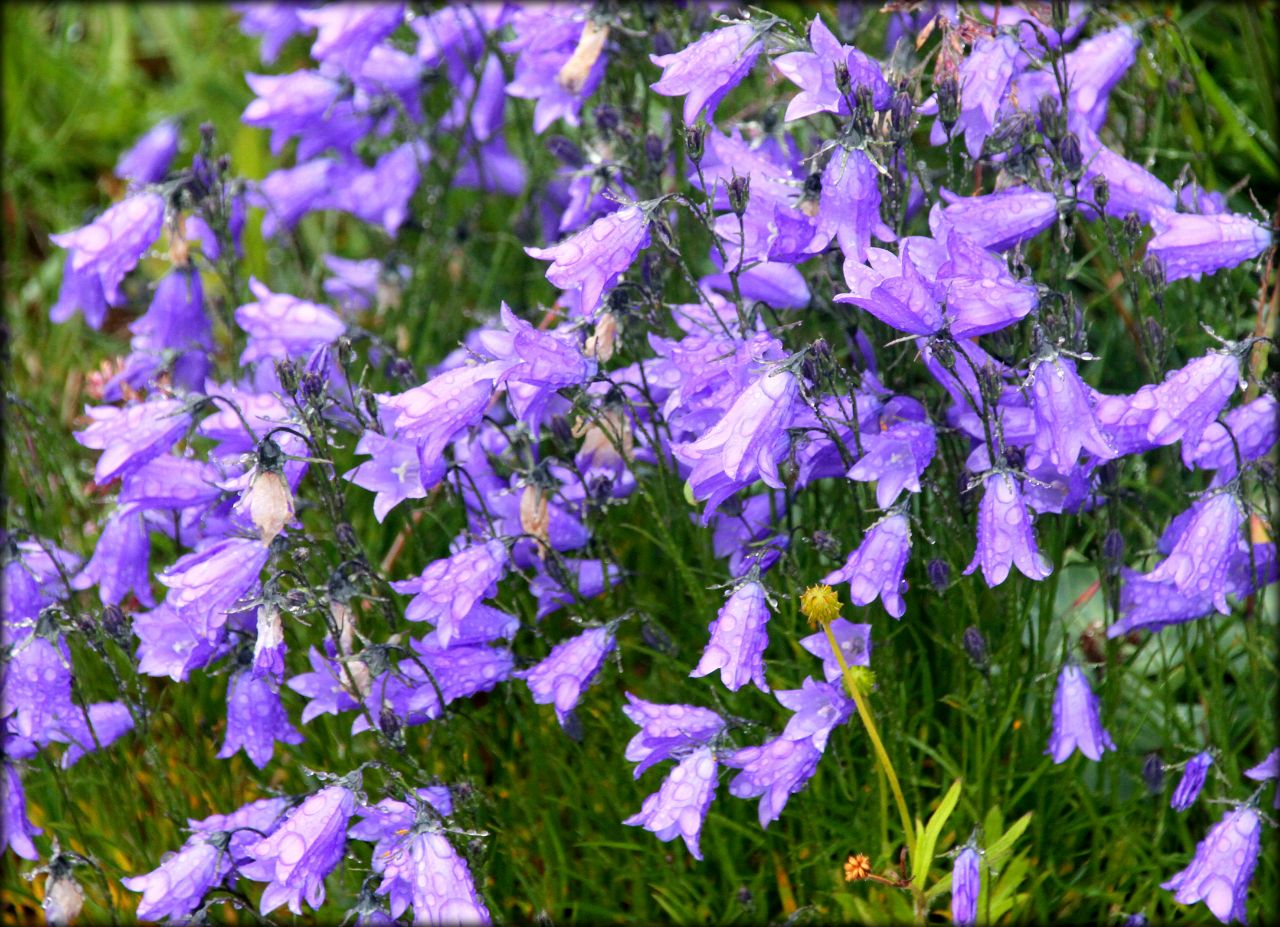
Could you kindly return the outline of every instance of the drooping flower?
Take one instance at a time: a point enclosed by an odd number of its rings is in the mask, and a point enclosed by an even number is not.
[[[429,159],[430,153],[424,143],[404,143],[380,156],[372,168],[362,168],[348,163],[341,166],[332,181],[335,192],[326,202],[332,208],[348,212],[368,223],[381,225],[389,236],[394,236],[408,216],[409,201],[420,183],[420,166]]]
[[[815,772],[822,753],[809,738],[790,740],[780,736],[757,746],[750,746],[734,751],[723,758],[725,765],[742,770],[730,783],[730,793],[739,798],[760,797],[758,816],[761,827],[765,828],[780,815],[790,796],[804,788]]]
[[[634,262],[638,253],[650,244],[649,219],[639,206],[628,206],[598,219],[582,231],[549,248],[525,247],[526,253],[539,260],[553,261],[546,274],[547,280],[563,290],[577,291],[579,298],[577,314],[594,319],[603,295]]]
[[[42,829],[32,824],[27,817],[25,796],[18,770],[5,758],[0,776],[0,852],[7,848],[28,861],[40,858],[31,838],[43,833]],[[10,751],[7,743],[6,754]]]
[[[870,666],[871,644],[871,624],[852,623],[842,618],[836,618],[828,623],[847,666]],[[826,631],[820,631],[800,639],[799,643],[808,652],[822,659],[824,676],[828,683],[836,683],[842,679],[843,671],[831,647]]]
[[[945,237],[942,230],[948,226],[981,246],[996,251],[1005,251],[1030,240],[1051,226],[1057,219],[1057,199],[1054,194],[1021,187],[975,196],[959,196],[943,188],[940,193],[947,206],[936,205],[930,219],[930,225],[936,237]]]
[[[325,898],[324,879],[342,860],[345,847],[347,823],[357,807],[352,791],[340,786],[330,786],[315,793],[290,813],[274,833],[247,848],[248,862],[240,866],[240,872],[245,878],[268,883],[260,901],[260,913],[266,915],[285,903],[295,915],[301,915],[303,899],[314,909],[319,909]]]
[[[846,473],[849,479],[861,482],[875,482],[877,503],[883,510],[893,505],[904,488],[913,493],[921,492],[920,477],[933,458],[937,444],[935,428],[927,419],[923,407],[915,400],[905,397],[894,397],[881,410],[879,430],[862,434],[863,455]]]
[[[59,718],[72,715],[76,709],[72,701],[72,679],[69,648],[60,633],[54,641],[33,631],[33,635],[14,649],[0,666],[0,717],[7,718],[15,734],[39,743],[47,741]]]
[[[976,920],[981,883],[978,852],[971,844],[962,849],[956,858],[953,869],[951,910],[953,922],[958,927],[972,927]]]
[[[228,683],[227,700],[227,722],[225,740],[217,756],[223,759],[229,758],[242,748],[257,768],[262,769],[271,761],[275,743],[295,744],[302,743],[303,737],[290,723],[281,701],[278,689],[271,681],[248,671],[235,674]]]
[[[890,514],[876,522],[866,533],[859,547],[850,554],[844,566],[824,577],[822,582],[829,584],[849,582],[850,600],[853,605],[864,606],[880,597],[888,614],[900,619],[906,608],[901,593],[904,585],[903,574],[910,553],[911,539],[909,522],[904,514]]]
[[[357,454],[367,455],[371,458],[344,474],[343,478],[376,494],[373,505],[374,517],[381,523],[392,508],[405,499],[424,498],[427,492],[422,485],[417,448],[412,443],[388,437],[371,430],[365,430],[355,449]]]
[[[1262,762],[1244,772],[1245,776],[1256,781],[1265,781],[1280,778],[1280,748],[1272,750]]]
[[[851,46],[841,44],[816,14],[809,28],[809,40],[812,52],[798,51],[775,57],[771,63],[780,73],[802,89],[790,99],[784,118],[787,122],[820,112],[829,112],[848,115],[848,103],[837,82],[836,71],[842,66],[847,70],[852,94],[862,87],[869,93],[874,110],[882,110],[888,105],[892,92],[877,62]]]
[[[1102,726],[1099,716],[1099,705],[1082,670],[1071,662],[1061,669],[1053,705],[1053,725],[1048,747],[1045,752],[1051,755],[1056,765],[1062,763],[1078,748],[1090,760],[1099,761],[1104,751],[1116,749],[1110,735]]]
[[[139,509],[122,506],[112,513],[100,535],[93,556],[81,572],[72,579],[72,589],[87,589],[97,585],[100,599],[104,605],[118,605],[132,591],[144,606],[150,607],[156,604],[151,592],[149,564],[150,544],[144,513]]]
[[[767,626],[770,616],[764,589],[758,582],[746,582],[736,589],[720,610],[716,619],[710,625],[711,638],[697,666],[690,675],[694,677],[703,677],[719,669],[722,683],[732,691],[736,691],[748,682],[752,682],[764,692],[768,692],[763,654],[768,644]]]
[[[964,574],[969,575],[980,567],[988,586],[994,587],[1003,584],[1014,564],[1027,577],[1034,580],[1045,579],[1053,570],[1047,557],[1039,552],[1031,522],[1018,483],[1010,473],[997,471],[987,475],[984,480],[984,493],[978,512],[978,541],[975,555]]]
[[[820,751],[824,751],[831,731],[848,721],[856,705],[847,695],[841,683],[818,682],[811,677],[805,677],[801,689],[781,690],[775,693],[779,703],[793,712],[781,736],[789,740],[808,740]]]
[[[604,626],[590,629],[557,645],[546,658],[534,666],[515,674],[526,681],[536,704],[553,704],[561,726],[566,726],[570,714],[600,669],[605,658],[617,645],[612,627]]]
[[[1193,505],[1168,556],[1146,576],[1150,582],[1171,582],[1178,591],[1188,595],[1211,598],[1216,609],[1223,614],[1228,614],[1228,574],[1240,541],[1245,514],[1233,493],[1221,492],[1202,498]]]
[[[269,557],[269,549],[258,540],[251,538],[225,538],[197,551],[185,555],[156,577],[170,589],[165,603],[207,638],[224,625],[229,615],[238,609],[242,599],[257,585],[261,571]]]
[[[1114,445],[1102,431],[1093,413],[1088,389],[1081,380],[1071,359],[1058,356],[1041,360],[1032,366],[1029,381],[1032,407],[1036,422],[1033,450],[1028,456],[1028,465],[1035,470],[1044,460],[1059,473],[1068,473],[1075,466],[1081,450],[1086,450],[1100,459],[1113,459],[1117,454]]]
[[[700,834],[706,815],[715,796],[718,764],[712,748],[704,746],[690,753],[672,770],[658,791],[644,799],[641,811],[623,821],[625,825],[643,827],[665,842],[681,835],[694,859],[702,860],[699,844]]]
[[[1205,782],[1207,771],[1215,763],[1211,753],[1201,752],[1187,761],[1183,774],[1171,797],[1170,806],[1175,811],[1184,811],[1194,803],[1199,795]]]
[[[167,352],[177,352],[171,363],[174,384],[194,393],[202,389],[209,369],[208,353],[213,349],[212,327],[203,307],[203,288],[200,274],[192,268],[173,270],[158,282],[149,310],[130,325],[132,354],[126,370],[104,391],[104,399],[115,399],[113,388],[119,379],[136,388],[146,385],[161,367]]]
[[[725,720],[714,711],[696,706],[659,704],[645,701],[628,692],[628,704],[621,710],[642,729],[626,744],[625,759],[638,764],[633,772],[636,779],[648,768],[673,756],[675,752],[706,744],[725,728]]]
[[[76,441],[85,447],[103,451],[95,465],[94,480],[99,486],[105,486],[129,470],[135,468],[168,451],[183,435],[191,424],[191,416],[181,400],[156,398],[121,408],[105,406],[86,408],[86,414],[94,421],[82,431],[75,433]]]
[[[71,268],[77,275],[92,274],[98,278],[107,304],[116,307],[124,301],[119,287],[127,273],[134,268],[144,252],[154,243],[160,233],[165,210],[164,199],[155,193],[138,193],[111,207],[93,222],[74,231],[50,236],[52,243],[71,251]]]
[[[404,616],[411,621],[425,621],[435,624],[441,646],[448,646],[457,633],[459,625],[476,604],[496,593],[498,583],[506,572],[508,564],[508,550],[502,541],[490,540],[484,543],[468,546],[447,558],[433,562],[418,578],[392,583],[393,588],[398,592],[415,594]]]
[[[1215,273],[1221,269],[1234,267],[1262,253],[1272,242],[1272,232],[1249,217],[1227,213],[1203,215],[1173,212],[1169,209],[1156,208],[1150,221],[1155,234],[1147,245],[1147,252],[1160,262],[1167,282],[1205,273]]]
[[[714,31],[705,35],[680,52],[667,55],[650,55],[650,61],[663,69],[663,76],[650,88],[662,96],[686,96],[682,117],[686,125],[692,125],[705,113],[707,122],[712,122],[717,105],[747,74],[764,47],[759,31],[750,24],[743,23]]]
[[[283,293],[274,293],[255,278],[250,278],[249,286],[257,301],[241,305],[235,312],[236,323],[248,334],[248,342],[240,358],[240,364],[270,362],[283,357],[306,358],[317,348],[331,343],[345,332],[346,326],[332,309]]]
[[[87,712],[78,706],[61,714],[47,732],[49,741],[68,744],[59,762],[62,769],[69,768],[85,755],[98,749],[107,747],[133,728],[134,722],[127,706],[120,702],[101,702],[89,704]]]
[[[557,119],[562,118],[570,125],[578,126],[583,102],[593,94],[603,79],[607,57],[604,53],[608,30],[591,21],[589,7],[575,3],[527,5],[515,11],[509,19],[516,38],[501,45],[504,51],[517,53],[513,80],[507,85],[506,94],[520,98],[537,100],[533,122],[535,132],[541,133]]]
[[[162,120],[140,138],[134,146],[121,155],[115,167],[116,177],[141,184],[156,183],[164,178],[177,151],[179,139],[178,125],[173,120]]]
[[[339,3],[311,9],[300,9],[296,15],[304,25],[317,30],[317,37],[311,48],[312,57],[318,61],[330,63],[351,76],[360,74],[372,48],[393,32],[402,22],[404,15],[404,4],[385,4]]]
[[[1258,814],[1248,805],[1240,805],[1225,815],[1197,846],[1193,859],[1187,867],[1162,884],[1163,888],[1173,891],[1176,903],[1187,905],[1202,901],[1220,922],[1246,921],[1247,893],[1259,855],[1261,823]]]
[[[177,921],[187,918],[194,912],[210,889],[220,882],[232,867],[226,851],[201,835],[190,841],[176,853],[168,856],[158,868],[147,874],[122,879],[121,883],[129,890],[143,893],[136,912],[139,919],[150,920],[169,919]]]
[[[1019,52],[1016,40],[1008,35],[979,38],[972,50],[959,69],[960,91],[960,114],[952,130],[964,133],[966,149],[971,157],[976,159],[981,155],[984,143],[993,126],[1010,81],[1018,69],[1017,63]]]

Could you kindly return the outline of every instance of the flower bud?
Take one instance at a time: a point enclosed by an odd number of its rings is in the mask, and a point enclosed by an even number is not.
[[[700,162],[703,156],[705,148],[705,127],[698,124],[684,127],[684,136],[686,152],[691,161],[696,164]]]
[[[935,82],[935,90],[939,112],[939,117],[945,127],[949,130],[958,120],[960,112],[959,101],[960,91],[958,81],[954,73],[947,72]]]
[[[379,714],[378,722],[380,730],[388,739],[395,740],[401,732],[403,726],[401,720],[396,714],[390,705],[383,705]]]
[[[293,395],[298,390],[298,368],[291,359],[282,359],[275,362],[275,372],[283,390],[289,395]]]
[[[842,61],[838,61],[835,65],[834,72],[835,80],[837,88],[843,95],[848,95],[852,87],[851,75],[846,62]]]
[[[566,165],[573,168],[582,167],[585,162],[584,156],[579,148],[573,141],[562,135],[553,135],[547,139],[546,145],[548,150],[553,156]]]
[[[1149,252],[1143,259],[1142,270],[1147,279],[1153,294],[1159,294],[1163,293],[1166,281],[1163,264]]]
[[[1144,224],[1141,218],[1134,212],[1130,212],[1124,218],[1122,223],[1125,235],[1131,248],[1136,246],[1138,241],[1142,234],[1144,228]]]
[[[529,483],[524,488],[519,505],[521,530],[537,539],[540,555],[545,552],[548,544],[549,516],[549,500],[542,488],[534,483]]]
[[[1078,178],[1083,165],[1083,155],[1078,138],[1074,132],[1068,132],[1058,145],[1058,152],[1064,167],[1073,178]]]
[[[914,106],[910,93],[905,90],[899,90],[895,95],[891,104],[890,113],[891,127],[896,138],[903,141],[910,134],[912,117],[914,110]]]
[[[946,561],[939,558],[929,560],[926,569],[929,580],[934,589],[940,594],[948,587],[950,579],[950,568]]]
[[[101,629],[110,637],[122,642],[127,636],[129,628],[126,617],[118,605],[111,604],[104,607],[100,620]]]
[[[662,627],[651,620],[646,618],[641,627],[641,635],[645,644],[657,652],[673,657],[677,653],[677,648],[672,638]]]
[[[595,115],[597,129],[604,135],[610,135],[621,124],[621,117],[617,109],[606,104],[596,108]]]
[[[980,671],[985,672],[989,669],[989,654],[985,638],[976,626],[971,625],[966,627],[962,635],[962,643],[965,651],[969,658]]]
[[[1125,543],[1123,534],[1118,529],[1111,529],[1105,534],[1102,545],[1102,552],[1104,565],[1108,572],[1113,575],[1118,573],[1123,563],[1125,550]]]
[[[557,75],[557,83],[571,95],[581,92],[591,70],[600,57],[609,34],[609,27],[595,22],[589,19],[584,25],[583,30],[573,53],[561,68]]]
[[[1093,187],[1094,201],[1099,209],[1104,209],[1109,201],[1109,184],[1105,175],[1099,174],[1093,178]]]
[[[1157,753],[1151,752],[1146,755],[1142,767],[1142,778],[1147,788],[1152,794],[1157,795],[1163,791],[1164,774],[1163,765]]]
[[[739,176],[735,173],[728,186],[728,197],[731,208],[735,215],[739,217],[743,216],[748,206],[750,195],[750,175]]]
[[[1039,100],[1038,113],[1042,130],[1047,141],[1055,145],[1062,139],[1066,129],[1059,102],[1056,97],[1046,95]]]
[[[650,133],[645,136],[644,143],[644,148],[646,156],[654,167],[660,169],[663,165],[665,152],[663,143],[661,138],[654,133]]]

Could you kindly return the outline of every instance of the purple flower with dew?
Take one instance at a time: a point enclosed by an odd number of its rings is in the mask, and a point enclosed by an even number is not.
[[[941,187],[941,196],[947,205],[936,204],[930,216],[930,226],[936,238],[945,238],[945,229],[953,229],[982,247],[996,251],[1005,251],[1030,240],[1053,225],[1058,216],[1057,197],[1053,194],[1021,187],[975,196],[961,196]]]
[[[536,616],[539,620],[567,605],[593,598],[604,592],[606,580],[612,586],[620,581],[618,566],[594,559],[561,558],[560,563],[572,578],[569,588],[562,584],[561,579],[550,575],[545,571],[545,566],[539,565],[539,571],[529,584],[529,591],[537,598],[538,605]]]
[[[849,583],[851,603],[858,606],[868,605],[879,596],[888,614],[900,619],[906,609],[901,593],[904,587],[903,573],[910,554],[911,538],[909,522],[904,514],[891,514],[882,518],[869,528],[858,548],[851,553],[843,567],[826,575],[821,582],[832,585],[844,582]]]
[[[333,276],[326,278],[322,285],[326,293],[340,309],[349,312],[365,310],[380,302],[384,283],[407,279],[411,273],[407,265],[394,265],[386,268],[379,259],[351,260],[327,253],[323,258],[327,268]]]
[[[327,307],[299,299],[289,294],[273,292],[255,278],[250,278],[249,287],[257,301],[241,305],[235,312],[236,322],[248,336],[247,345],[240,358],[240,364],[270,362],[282,357],[305,358],[318,347],[331,343],[346,331],[346,326],[338,315]]]
[[[783,485],[776,468],[791,446],[786,429],[791,424],[798,398],[799,384],[793,373],[781,370],[761,374],[738,397],[715,425],[698,440],[674,446],[672,451],[680,461],[693,468],[688,480],[695,498],[708,501],[702,523],[707,523],[718,505],[735,492],[759,479],[772,488],[781,489]]]
[[[1196,279],[1202,274],[1236,266],[1259,255],[1269,247],[1273,240],[1272,232],[1249,217],[1228,213],[1201,215],[1174,212],[1156,208],[1150,221],[1154,235],[1147,244],[1147,253],[1160,261],[1166,281],[1170,282],[1190,276]]]
[[[811,250],[822,250],[834,237],[846,259],[865,261],[872,235],[883,241],[893,240],[896,236],[882,220],[880,212],[881,198],[878,185],[878,173],[865,152],[839,147],[828,161],[821,178],[822,188],[818,207],[816,239],[807,246]]]
[[[1235,553],[1239,546],[1245,513],[1237,499],[1230,493],[1221,492],[1200,498],[1192,507],[1190,516],[1168,556],[1146,576],[1150,582],[1171,582],[1180,593],[1211,598],[1215,608],[1222,614],[1230,613],[1226,598],[1228,590],[1227,576]]]
[[[151,921],[162,919],[180,921],[188,919],[200,905],[206,894],[230,873],[233,865],[226,851],[204,835],[195,835],[179,851],[169,855],[158,868],[147,874],[122,879],[121,883],[131,891],[143,893],[136,912],[139,919]]]
[[[1197,468],[1216,470],[1213,488],[1234,478],[1237,472],[1237,463],[1244,464],[1260,459],[1275,447],[1280,419],[1280,408],[1274,395],[1264,394],[1249,402],[1231,409],[1220,421],[1211,422],[1204,430],[1197,445],[1188,454],[1188,445],[1184,444],[1184,461]]]
[[[987,586],[994,587],[1003,583],[1014,565],[1029,579],[1038,580],[1046,578],[1052,571],[1052,564],[1038,549],[1030,518],[1018,483],[1009,472],[998,471],[990,473],[983,479],[984,494],[979,507],[977,532],[978,540],[975,556],[964,572],[968,576],[980,567]]]
[[[1073,128],[1080,143],[1085,169],[1078,188],[1087,201],[1098,177],[1106,178],[1108,197],[1103,212],[1108,216],[1122,219],[1134,213],[1144,222],[1150,222],[1156,210],[1173,210],[1176,205],[1176,197],[1170,188],[1142,167],[1124,158],[1103,145],[1094,132],[1077,120],[1073,120]],[[1097,218],[1096,203],[1087,207],[1082,203],[1081,208],[1089,218]]]
[[[761,691],[768,692],[763,655],[768,643],[767,626],[770,616],[764,589],[758,582],[750,581],[737,587],[720,610],[716,619],[709,626],[711,637],[696,668],[689,674],[693,677],[703,677],[719,669],[722,683],[733,692],[749,682],[753,682]]]
[[[744,23],[723,28],[704,35],[682,51],[667,55],[650,55],[650,61],[663,69],[663,76],[650,88],[662,96],[685,96],[682,121],[690,126],[705,114],[706,122],[712,122],[718,104],[746,76],[764,47],[759,29],[750,24]]]
[[[951,132],[964,132],[966,151],[975,159],[981,156],[985,141],[992,129],[1010,82],[1018,69],[1019,48],[1015,39],[1006,34],[993,37],[984,36],[978,39],[959,70],[960,94],[960,114]]]
[[[988,251],[964,235],[950,228],[945,237],[947,260],[937,269],[936,283],[945,288],[948,321],[952,335],[961,338],[971,338],[1003,329],[1025,318],[1039,303],[1035,284],[1016,280],[1009,271],[1005,259]]]
[[[365,169],[344,165],[333,180],[334,192],[326,204],[331,208],[346,211],[371,224],[381,224],[388,236],[393,236],[408,216],[409,201],[417,188],[420,178],[420,165],[428,161],[430,153],[424,144],[405,143],[379,157],[373,168]]]
[[[1035,414],[1036,427],[1032,450],[1027,459],[1028,465],[1035,470],[1043,460],[1060,473],[1067,473],[1075,466],[1082,449],[1101,459],[1111,459],[1118,456],[1113,444],[1103,432],[1094,415],[1089,391],[1078,375],[1074,362],[1069,358],[1054,356],[1038,358],[1033,364],[1028,380],[1032,408]]]
[[[229,614],[237,610],[241,601],[257,588],[260,574],[269,557],[269,548],[256,539],[244,538],[225,538],[184,556],[156,577],[171,590],[166,598],[167,605],[202,636],[212,639],[213,633],[224,625]]]
[[[837,82],[836,71],[841,64],[848,70],[852,94],[862,87],[869,92],[874,110],[882,110],[888,106],[892,92],[881,71],[879,64],[852,46],[841,44],[816,14],[809,28],[809,40],[812,52],[793,52],[775,57],[771,63],[785,77],[802,89],[789,102],[784,118],[787,122],[820,112],[848,114],[848,103]]]
[[[870,624],[852,623],[843,618],[836,618],[829,623],[846,666],[870,666],[872,644]],[[842,669],[831,648],[830,642],[824,630],[800,639],[799,643],[808,652],[822,659],[825,680],[829,683],[840,683],[843,675]]]
[[[851,292],[835,296],[835,302],[852,303],[893,328],[915,335],[931,335],[942,329],[944,322],[941,305],[946,293],[945,287],[935,282],[936,272],[941,263],[941,250],[933,240],[914,237],[902,240],[900,257],[878,248],[867,248],[869,267],[846,257],[843,270]]]
[[[96,586],[103,605],[118,605],[132,591],[142,605],[150,607],[156,604],[151,592],[148,564],[150,550],[149,535],[142,510],[122,507],[111,514],[98,539],[93,556],[80,573],[73,578],[71,584],[73,589],[82,590]]]
[[[1201,752],[1187,761],[1183,774],[1171,797],[1170,806],[1173,810],[1180,812],[1187,810],[1197,799],[1205,783],[1206,774],[1215,761],[1211,753]]]
[[[832,730],[848,721],[855,708],[855,703],[846,695],[841,683],[818,682],[811,677],[806,677],[800,689],[778,691],[775,696],[783,706],[794,712],[781,735],[785,739],[795,741],[805,740],[812,743],[820,752],[825,750],[828,738]]]
[[[265,209],[261,235],[268,239],[292,229],[304,214],[314,209],[328,208],[336,164],[329,159],[317,158],[287,169],[279,169],[270,173],[251,190],[251,204]]]
[[[319,909],[325,898],[324,878],[342,861],[345,847],[347,822],[355,811],[356,801],[352,792],[342,786],[330,786],[313,794],[289,814],[274,833],[247,848],[248,862],[240,866],[240,875],[253,880],[269,883],[261,898],[260,913],[266,915],[284,903],[296,915],[301,915],[303,899],[314,909]]]
[[[1258,781],[1267,781],[1273,779],[1280,778],[1280,749],[1273,749],[1262,762],[1244,772],[1245,777]]]
[[[136,655],[139,673],[152,676],[168,676],[176,682],[185,681],[191,670],[203,667],[213,660],[224,649],[222,632],[215,632],[212,640],[204,634],[202,629],[192,627],[164,602],[151,611],[135,613],[132,617],[132,630],[139,640]]]
[[[512,10],[502,5],[467,5],[445,7],[425,16],[417,16],[408,24],[418,36],[416,55],[427,67],[444,67],[452,83],[461,84],[474,64],[486,51],[485,38],[487,33],[501,27]]]
[[[1174,891],[1174,900],[1180,904],[1187,905],[1202,901],[1220,922],[1246,921],[1247,892],[1259,855],[1261,823],[1257,812],[1247,805],[1240,805],[1225,815],[1197,846],[1192,862],[1160,887]]]
[[[96,275],[106,302],[110,306],[119,306],[124,300],[119,287],[127,273],[134,268],[141,257],[159,236],[165,212],[164,198],[154,193],[138,193],[109,208],[93,222],[74,231],[50,236],[52,243],[71,251],[71,268],[76,275]]]
[[[959,927],[972,927],[976,922],[981,883],[980,878],[980,857],[978,852],[971,844],[963,848],[956,858],[953,866],[951,911],[953,922]]]
[[[249,803],[228,814],[214,814],[202,819],[187,819],[187,826],[193,833],[192,843],[201,835],[229,834],[227,852],[229,859],[237,865],[248,859],[248,849],[256,844],[265,836],[271,836],[282,822],[282,817],[294,804],[293,799],[278,797],[260,799]]]
[[[604,75],[606,56],[604,52],[608,29],[590,20],[590,8],[583,4],[536,4],[518,9],[511,15],[510,23],[516,38],[501,44],[502,51],[517,53],[513,79],[507,86],[507,94],[519,98],[536,100],[533,123],[534,131],[540,134],[557,119],[563,118],[572,126],[579,125],[579,112],[584,101],[594,93]]]
[[[296,15],[303,25],[317,30],[317,37],[311,49],[311,55],[318,61],[331,64],[352,77],[359,74],[373,47],[393,32],[402,22],[404,15],[404,4],[368,4],[352,2],[333,4],[313,9],[299,9]]]
[[[271,152],[279,156],[290,139],[296,136],[301,138],[299,159],[304,161],[313,153],[309,144],[305,150],[301,146],[319,135],[331,143],[347,141],[333,146],[349,153],[351,144],[368,131],[368,120],[356,114],[349,102],[341,101],[343,84],[317,71],[300,70],[284,75],[260,75],[246,72],[245,79],[257,97],[244,109],[241,120],[246,125],[271,130]]]
[[[225,738],[217,757],[227,760],[242,748],[257,768],[264,769],[271,760],[276,742],[287,744],[300,744],[304,738],[290,723],[281,701],[276,684],[249,671],[241,671],[230,678],[227,693],[227,721]]]
[[[428,830],[416,830],[401,840],[383,866],[384,878],[376,894],[388,894],[392,896],[391,910],[404,910],[403,896],[407,894],[414,911],[414,922],[425,924],[488,924],[491,917],[476,889],[468,864],[454,849],[445,834]]]
[[[526,682],[536,704],[554,704],[557,717],[562,727],[566,725],[568,717],[600,669],[606,656],[616,647],[616,641],[612,627],[605,626],[590,629],[555,646],[547,657],[533,667],[514,674]]]
[[[70,717],[76,710],[72,702],[72,677],[70,667],[70,652],[60,634],[55,642],[38,634],[33,635],[9,653],[7,660],[0,667],[0,717],[7,718],[18,736],[42,743],[48,740],[60,717]]]
[[[426,621],[435,625],[442,646],[447,646],[455,635],[459,624],[478,602],[495,594],[498,583],[506,573],[509,561],[507,548],[500,540],[490,540],[484,543],[468,546],[447,558],[433,562],[418,578],[392,583],[393,588],[398,592],[415,594],[404,616],[411,621]]]
[[[142,136],[135,145],[123,154],[116,164],[115,173],[117,177],[140,184],[156,183],[164,179],[178,150],[179,136],[178,124],[171,120],[162,120]]]
[[[274,62],[283,44],[293,35],[306,32],[309,27],[298,18],[299,7],[277,2],[251,2],[232,4],[232,9],[241,14],[240,28],[245,34],[263,36],[260,53],[263,63]]]
[[[637,763],[633,778],[638,778],[648,768],[690,748],[704,746],[724,730],[726,721],[718,714],[709,709],[688,705],[657,704],[643,700],[628,692],[627,697],[629,704],[622,707],[625,715],[642,729],[626,744],[625,760]]]
[[[66,713],[60,715],[56,723],[48,732],[50,741],[69,745],[58,763],[62,769],[67,769],[88,753],[109,746],[134,727],[134,722],[127,706],[119,702],[102,702],[89,705],[87,713],[78,707]]]
[[[428,682],[421,672],[420,661],[431,675],[445,704],[489,690],[513,674],[514,660],[512,652],[505,648],[462,644],[455,640],[446,647],[438,641],[438,632],[433,632],[421,640],[414,640],[410,643],[420,659],[402,664],[401,668],[408,676]]]
[[[509,365],[505,362],[490,362],[451,369],[434,377],[423,385],[396,395],[379,395],[379,403],[383,414],[391,417],[390,424],[397,429],[401,438],[414,441],[418,447],[421,483],[424,489],[430,490],[443,479],[445,471],[444,450],[461,432],[479,423],[493,398],[494,381]]]
[[[724,765],[742,770],[730,783],[730,793],[739,798],[759,798],[758,815],[760,826],[767,829],[769,823],[778,818],[791,795],[803,789],[816,770],[822,751],[815,746],[811,739],[794,740],[778,737],[757,746],[750,746],[732,752],[723,758]]]
[[[424,498],[428,494],[421,481],[417,447],[412,443],[385,436],[374,431],[366,430],[362,435],[355,449],[358,454],[367,455],[371,458],[342,476],[356,485],[376,493],[373,508],[376,519],[381,523],[392,508],[406,499]]]
[[[920,477],[933,458],[937,445],[935,428],[925,418],[923,407],[908,397],[895,397],[888,402],[880,416],[880,430],[862,436],[865,453],[847,473],[849,479],[861,482],[875,482],[877,505],[885,510],[896,501],[904,488],[913,493],[921,492]]]
[[[1070,662],[1061,669],[1053,705],[1053,725],[1046,754],[1051,755],[1055,764],[1061,764],[1078,749],[1090,760],[1099,761],[1104,752],[1116,749],[1110,735],[1102,726],[1099,716],[1099,705],[1082,670]]]
[[[136,388],[148,383],[164,361],[166,352],[179,352],[172,362],[173,382],[189,392],[201,391],[209,370],[208,354],[213,350],[212,326],[203,306],[203,289],[200,274],[190,268],[176,270],[168,274],[158,283],[148,311],[130,325],[132,354],[125,372],[113,379],[103,397],[113,402],[121,380]]]
[[[1091,129],[1098,131],[1105,121],[1110,92],[1136,60],[1136,52],[1141,43],[1128,25],[1122,24],[1116,28],[1098,34],[1081,43],[1067,56],[1065,64],[1068,86],[1068,114],[1080,114]],[[1050,73],[1045,92],[1056,96],[1058,91]],[[1019,94],[1025,105],[1036,105],[1038,99],[1031,103],[1033,95]]]
[[[79,272],[75,268],[75,253],[68,253],[64,263],[62,281],[57,301],[50,310],[50,320],[60,324],[68,321],[77,311],[83,314],[86,325],[95,330],[100,329],[105,319],[108,307],[100,278],[91,267]]]
[[[1178,206],[1181,211],[1205,215],[1219,214],[1228,212],[1227,198],[1221,192],[1205,190],[1198,182],[1193,179],[1178,190]]]
[[[74,574],[80,566],[77,557],[46,542],[31,540],[14,542],[11,536],[0,535],[0,547],[3,551],[4,563],[3,580],[0,584],[0,619],[3,623],[4,643],[9,644],[14,624],[33,621],[44,607],[67,593],[62,576]],[[31,631],[24,628],[21,636],[26,637]]]
[[[601,303],[602,296],[634,262],[638,253],[650,244],[649,220],[644,209],[638,206],[627,206],[597,220],[582,231],[549,248],[525,248],[526,253],[538,260],[549,260],[553,262],[546,274],[548,281],[561,289],[579,291],[578,314],[593,319]]]
[[[40,858],[31,838],[43,833],[42,829],[32,824],[27,816],[25,795],[17,768],[6,760],[0,773],[0,849],[10,849],[21,858],[34,861]]]
[[[168,451],[184,435],[193,419],[182,400],[157,398],[123,407],[102,407],[86,408],[86,415],[93,420],[89,426],[75,434],[76,441],[87,448],[103,451],[95,466],[94,479],[99,486],[105,486],[123,474]]]
[[[644,827],[665,843],[681,835],[693,858],[703,860],[699,847],[700,833],[710,806],[716,794],[718,762],[712,748],[704,746],[685,756],[664,781],[658,792],[646,797],[639,812],[623,821],[624,825]]]

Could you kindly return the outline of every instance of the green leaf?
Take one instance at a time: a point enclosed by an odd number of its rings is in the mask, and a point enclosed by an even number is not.
[[[962,780],[957,779],[943,798],[917,841],[916,852],[913,861],[913,884],[918,888],[923,888],[924,880],[929,870],[937,843],[942,831],[955,808],[960,796]]]
[[[1011,855],[1013,847],[1016,842],[1029,825],[1033,812],[1028,812],[1012,824],[1002,836],[986,848],[985,853],[987,864],[994,868],[999,868],[1006,859]]]

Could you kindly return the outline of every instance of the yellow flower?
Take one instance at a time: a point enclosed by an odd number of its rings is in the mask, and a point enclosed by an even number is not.
[[[870,859],[865,854],[850,854],[844,865],[845,881],[859,881],[867,878],[871,873]]]
[[[829,586],[822,583],[808,587],[801,596],[800,605],[801,612],[813,626],[825,626],[838,616],[841,606],[837,593]]]

